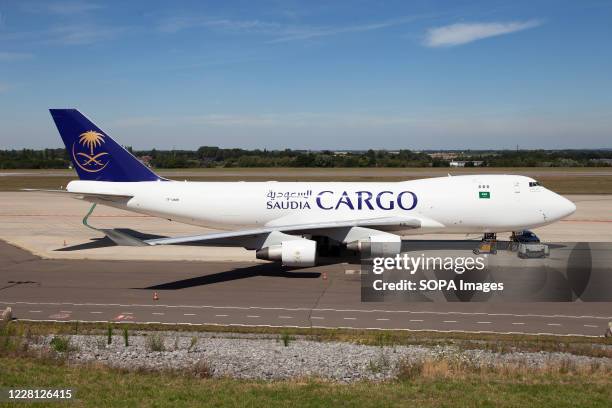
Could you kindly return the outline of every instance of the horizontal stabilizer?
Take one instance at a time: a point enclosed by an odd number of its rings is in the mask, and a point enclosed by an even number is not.
[[[76,192],[72,192],[65,190],[36,189],[21,189],[21,191],[32,192],[39,192],[53,194],[68,195],[73,197],[82,199],[90,201],[93,199],[103,201],[120,202],[128,200],[132,198],[132,195],[117,194],[105,193],[92,193]]]

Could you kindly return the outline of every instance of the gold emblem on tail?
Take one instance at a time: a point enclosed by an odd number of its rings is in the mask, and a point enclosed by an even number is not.
[[[108,152],[96,152],[97,149],[102,147],[103,143],[105,143],[104,135],[96,131],[90,130],[79,135],[78,142],[73,143],[72,150],[74,161],[82,170],[95,173],[101,171],[108,165],[109,161],[104,161],[104,156],[108,155]],[[77,151],[77,147],[81,149],[81,146],[89,150],[89,152]]]

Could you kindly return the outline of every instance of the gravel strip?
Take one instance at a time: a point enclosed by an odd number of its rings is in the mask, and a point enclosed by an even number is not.
[[[112,367],[131,369],[164,370],[192,370],[198,362],[203,361],[208,366],[213,377],[223,377],[270,380],[315,377],[334,381],[349,382],[360,380],[388,380],[396,377],[401,360],[416,361],[445,358],[468,363],[493,366],[517,364],[527,368],[541,368],[551,364],[569,363],[578,366],[590,366],[594,363],[612,366],[612,359],[573,355],[568,353],[528,352],[497,353],[485,350],[469,350],[461,351],[451,346],[371,346],[340,342],[319,342],[302,338],[292,339],[286,347],[278,336],[271,336],[219,333],[147,333],[139,332],[129,336],[129,346],[125,347],[123,337],[115,334],[109,346],[105,335],[75,335],[67,336],[73,349],[68,355],[69,361],[75,363],[99,362]],[[165,351],[152,351],[146,340],[156,335],[162,339]],[[54,336],[44,336],[38,344],[31,344],[32,348],[48,347]]]

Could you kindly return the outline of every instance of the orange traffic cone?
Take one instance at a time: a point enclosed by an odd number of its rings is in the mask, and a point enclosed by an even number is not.
[[[153,299],[155,301],[159,300],[159,297],[157,292],[154,292]]]

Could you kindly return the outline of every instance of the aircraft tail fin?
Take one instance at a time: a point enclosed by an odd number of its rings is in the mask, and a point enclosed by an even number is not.
[[[150,169],[119,144],[76,109],[49,109],[75,169],[80,179],[85,180],[120,182],[132,182],[164,180]]]

